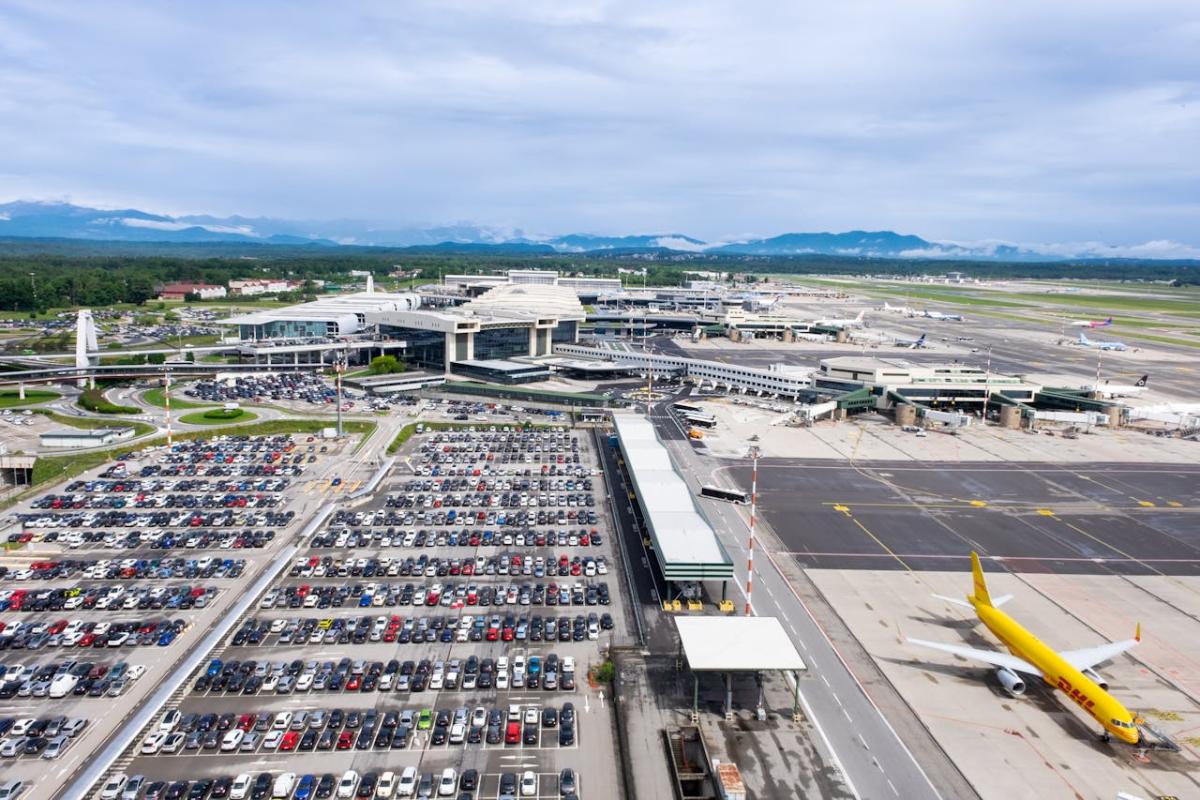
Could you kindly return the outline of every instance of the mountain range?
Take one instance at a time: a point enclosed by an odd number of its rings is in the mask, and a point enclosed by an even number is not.
[[[701,253],[733,256],[831,256],[869,258],[946,258],[1016,261],[1076,260],[1093,258],[1172,259],[1200,259],[1200,248],[1163,241],[1131,246],[1116,246],[1092,242],[1073,244],[1018,244],[994,241],[969,243],[941,242],[889,231],[788,233],[771,237],[709,242],[678,233],[610,236],[573,233],[559,236],[530,235],[521,230],[480,226],[467,223],[430,227],[381,225],[355,220],[310,221],[200,215],[169,216],[132,209],[99,209],[59,202],[16,201],[0,205],[0,238],[23,238],[140,242],[208,243],[213,242],[301,245],[318,247],[375,246],[411,248],[427,251],[446,250],[527,254],[632,254],[640,252]]]

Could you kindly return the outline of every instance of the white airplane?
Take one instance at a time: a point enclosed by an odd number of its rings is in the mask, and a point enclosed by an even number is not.
[[[1089,340],[1084,333],[1080,332],[1078,343],[1083,346],[1088,347],[1096,347],[1103,351],[1123,351],[1128,348],[1123,342],[1115,341],[1097,341]]]
[[[924,310],[921,315],[927,318],[942,321],[947,321],[964,322],[965,318],[959,314],[950,314],[934,311]]]
[[[760,295],[746,298],[743,304],[753,311],[762,310],[768,310],[778,303],[782,296],[777,294],[769,298],[764,297]]]
[[[923,333],[918,339],[907,339],[899,338],[895,340],[895,345],[898,347],[904,347],[908,349],[923,349],[926,345],[926,334]]]
[[[834,318],[815,320],[812,324],[819,326],[838,327],[861,327],[864,321],[865,309],[860,311],[856,317],[852,318],[841,318],[843,319]]]
[[[1113,325],[1113,319],[1111,316],[1102,321],[1082,320],[1076,320],[1071,322],[1071,326],[1090,328],[1088,329],[1107,327]]]
[[[849,334],[849,338],[851,342],[859,344],[882,344],[887,342],[891,339],[887,334],[883,333],[859,331],[854,331]]]
[[[1135,396],[1147,390],[1148,374],[1141,376],[1133,385],[1117,384],[1106,381],[1098,385],[1080,386],[1081,391],[1094,392],[1100,394],[1103,398],[1110,399],[1114,398]]]
[[[885,301],[884,305],[881,310],[886,312],[903,314],[905,315],[912,316],[917,313],[915,310],[907,306],[892,306]]]

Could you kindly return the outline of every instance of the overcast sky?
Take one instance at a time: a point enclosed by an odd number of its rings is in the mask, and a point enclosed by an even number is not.
[[[1200,2],[853,0],[846,2],[435,2],[85,2],[5,1],[0,12],[0,199],[69,199],[76,203],[174,213],[380,220],[399,225],[471,222],[543,233],[685,233],[712,240],[795,231],[890,229],[941,240],[1098,241],[1129,245],[1162,239],[1200,247]]]

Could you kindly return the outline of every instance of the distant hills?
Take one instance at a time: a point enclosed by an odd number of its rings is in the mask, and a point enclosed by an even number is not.
[[[787,233],[771,237],[709,243],[680,233],[611,236],[580,234],[533,236],[522,231],[465,224],[424,227],[388,226],[353,220],[309,221],[199,215],[169,216],[132,209],[103,210],[59,202],[18,201],[0,205],[0,238],[135,242],[196,243],[244,243],[323,247],[355,246],[411,248],[421,252],[505,253],[517,255],[587,254],[602,255],[696,253],[741,257],[784,257],[829,256],[864,258],[958,259],[1012,261],[1103,259],[1200,259],[1200,249],[1169,242],[1153,242],[1132,247],[1116,247],[1100,243],[1027,245],[998,242],[970,243],[936,242],[914,235],[885,231]]]

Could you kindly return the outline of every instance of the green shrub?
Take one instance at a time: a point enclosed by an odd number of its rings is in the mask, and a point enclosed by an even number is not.
[[[116,405],[107,400],[102,391],[98,389],[88,389],[81,394],[78,403],[81,407],[94,413],[109,414],[139,414],[140,408]]]

